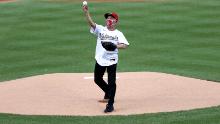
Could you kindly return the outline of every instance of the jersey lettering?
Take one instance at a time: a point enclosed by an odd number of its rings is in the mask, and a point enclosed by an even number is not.
[[[118,41],[118,37],[115,35],[116,36],[111,36],[107,34],[103,33],[99,33],[99,38],[102,40],[111,40]]]

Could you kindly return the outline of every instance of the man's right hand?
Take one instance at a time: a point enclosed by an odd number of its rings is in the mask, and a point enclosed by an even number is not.
[[[88,7],[89,6],[85,5],[83,6],[83,10],[85,13],[88,12]]]

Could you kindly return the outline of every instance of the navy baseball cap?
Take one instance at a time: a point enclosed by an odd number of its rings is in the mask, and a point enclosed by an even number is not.
[[[114,12],[110,13],[103,14],[105,15],[103,16],[107,19],[110,15],[111,16],[116,19],[117,23],[119,19],[119,18],[118,14]]]

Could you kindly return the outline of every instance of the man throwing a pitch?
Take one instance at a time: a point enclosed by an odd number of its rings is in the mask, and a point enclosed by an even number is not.
[[[116,71],[118,60],[118,49],[123,49],[127,48],[129,44],[125,37],[124,37],[123,33],[116,29],[119,20],[119,16],[115,13],[108,13],[104,14],[105,19],[106,23],[106,26],[99,25],[94,22],[91,17],[88,9],[88,5],[84,3],[83,6],[83,10],[84,12],[89,25],[91,27],[90,30],[91,33],[97,36],[96,50],[95,54],[95,58],[96,62],[94,72],[94,80],[97,85],[103,90],[105,94],[104,99],[98,101],[100,102],[107,103],[106,107],[104,111],[106,113],[114,111],[114,105],[113,107],[116,90]],[[108,78],[107,82],[103,81],[103,76],[106,70],[107,70]]]

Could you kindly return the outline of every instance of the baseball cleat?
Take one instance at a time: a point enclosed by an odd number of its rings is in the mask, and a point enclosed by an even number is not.
[[[104,111],[106,113],[114,111],[114,106],[112,105],[108,105],[107,103],[106,108]]]

